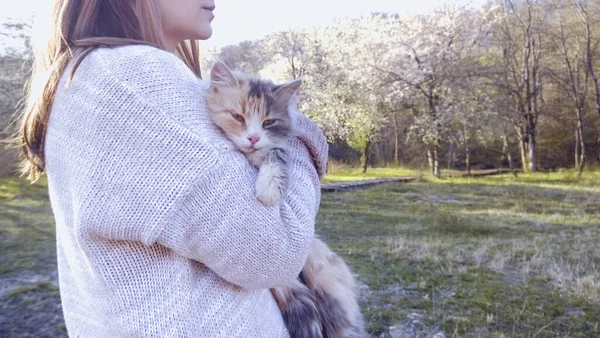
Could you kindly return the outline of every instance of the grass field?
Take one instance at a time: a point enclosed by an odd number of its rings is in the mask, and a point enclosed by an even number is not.
[[[56,262],[54,228],[54,222],[49,201],[47,195],[47,189],[44,178],[37,184],[31,185],[24,179],[13,177],[0,178],[0,276],[27,272],[32,273],[44,273],[55,269]]]
[[[349,262],[363,284],[363,309],[371,333],[376,335],[388,332],[390,327],[406,336],[429,336],[441,331],[447,336],[496,337],[600,337],[600,173],[590,173],[578,180],[574,173],[521,175],[518,179],[505,175],[482,178],[423,181],[406,184],[387,184],[368,190],[324,195],[316,231]]]
[[[47,194],[47,188],[44,180],[35,185],[30,185],[24,179],[0,177],[0,337],[67,337],[62,314],[57,284],[55,236],[54,231],[54,222]]]
[[[422,174],[417,170],[398,168],[369,168],[368,172],[363,174],[362,169],[347,169],[345,168],[333,171],[331,169],[321,181],[324,184],[338,182],[343,182],[367,179],[398,177],[417,177]]]
[[[521,175],[516,179],[509,175],[438,180],[422,179],[412,183],[382,185],[368,190],[324,194],[316,226],[317,233],[348,262],[360,281],[362,307],[370,334],[379,337],[426,337],[442,331],[448,337],[600,337],[600,172],[586,174],[579,180],[573,172]],[[0,298],[0,313],[40,313],[18,327],[21,315],[12,318],[10,324],[17,328],[35,326],[35,320],[51,321],[43,316],[58,300],[56,286],[42,278],[55,273],[53,221],[44,183],[32,186],[19,179],[0,179],[0,282],[13,285]],[[64,335],[64,327],[54,310],[52,328]],[[3,322],[0,314],[0,336],[4,334]],[[13,284],[19,280],[32,280],[22,285]]]
[[[393,167],[383,168],[368,168],[367,172],[364,174],[362,168],[356,168],[350,167],[334,162],[329,162],[328,169],[326,176],[320,181],[324,184],[330,183],[354,181],[358,180],[397,177],[416,177],[418,178],[430,175],[428,170]],[[455,170],[442,169],[441,171],[442,175],[459,174],[463,172]]]

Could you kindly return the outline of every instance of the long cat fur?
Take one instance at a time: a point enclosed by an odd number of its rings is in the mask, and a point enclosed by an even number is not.
[[[233,72],[223,63],[217,60],[211,70],[211,82],[206,98],[212,119],[259,170],[256,186],[256,197],[267,205],[274,205],[284,197],[288,186],[288,153],[285,145],[292,134],[292,125],[287,107],[303,81],[297,80],[279,85],[237,72]],[[366,336],[363,326],[363,318],[359,308],[355,291],[355,281],[347,265],[320,240],[314,238],[307,260],[298,278],[289,285],[270,289],[280,308],[291,338],[356,338]]]

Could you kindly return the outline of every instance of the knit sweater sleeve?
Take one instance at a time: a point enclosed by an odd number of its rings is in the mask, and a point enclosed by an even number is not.
[[[248,288],[267,288],[285,284],[298,275],[305,261],[313,235],[315,218],[320,198],[319,178],[310,149],[324,151],[322,144],[319,149],[308,137],[319,141],[319,131],[310,120],[300,117],[302,136],[291,139],[290,187],[287,196],[279,206],[266,207],[255,198],[256,171],[239,152],[224,153],[218,165],[196,182],[176,213],[178,227],[164,228],[158,240],[163,244],[179,250],[184,256],[199,260],[230,282]]]
[[[104,68],[107,84],[99,84],[111,101],[111,110],[97,120],[101,127],[110,126],[95,145],[101,154],[94,170],[95,194],[104,198],[95,211],[104,211],[104,218],[95,216],[93,222],[88,222],[90,232],[111,240],[134,240],[150,245],[162,245],[185,257],[200,262],[229,282],[248,289],[267,288],[283,285],[296,277],[305,262],[314,233],[314,223],[320,200],[320,180],[326,167],[327,144],[321,131],[312,121],[292,108],[296,134],[290,141],[290,186],[287,196],[280,204],[270,207],[264,206],[255,197],[256,168],[222,135],[209,118],[200,81],[172,54],[153,49],[112,60],[110,56],[96,56]]]

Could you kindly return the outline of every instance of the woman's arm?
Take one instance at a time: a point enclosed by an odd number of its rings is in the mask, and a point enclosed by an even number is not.
[[[230,282],[246,288],[268,288],[284,284],[297,276],[305,261],[314,232],[314,222],[320,200],[320,178],[324,172],[327,155],[327,144],[322,133],[312,121],[298,113],[294,113],[297,135],[290,140],[290,185],[287,196],[278,206],[266,207],[255,198],[255,182],[258,172],[222,135],[210,120],[199,82],[173,54],[143,47],[144,53],[137,46],[89,54],[104,65],[106,74],[98,75],[95,91],[105,91],[107,111],[95,119],[95,124],[108,129],[100,135],[90,134],[88,151],[96,152],[97,165],[89,177],[95,184],[94,191],[87,192],[87,205],[80,209],[86,210],[90,202],[103,211],[104,215],[82,213],[81,218],[91,217],[86,226],[89,232],[106,239],[141,241],[148,245],[160,244],[185,257],[199,261]],[[86,77],[85,60],[77,72]],[[72,83],[76,87],[79,80],[77,73]],[[89,194],[102,197],[97,199],[89,198]]]
[[[320,189],[319,176],[307,147],[300,138],[293,138],[290,143],[290,185],[287,196],[278,206],[266,207],[255,198],[256,169],[250,166],[246,158],[237,151],[223,154],[220,163],[194,184],[175,215],[176,227],[164,227],[157,240],[161,244],[174,249],[185,256],[202,262],[226,280],[247,288],[267,288],[285,284],[298,275],[305,261],[314,233],[314,223],[320,199]],[[319,141],[323,137],[315,126],[312,137]]]

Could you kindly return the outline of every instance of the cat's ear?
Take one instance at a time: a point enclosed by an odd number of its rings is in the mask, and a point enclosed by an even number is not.
[[[211,70],[211,89],[218,91],[219,88],[227,88],[234,87],[239,85],[239,83],[235,76],[232,72],[227,66],[224,62],[218,60],[213,63]]]
[[[275,95],[280,102],[289,102],[296,94],[303,82],[302,78],[295,80],[276,86],[274,92]]]

